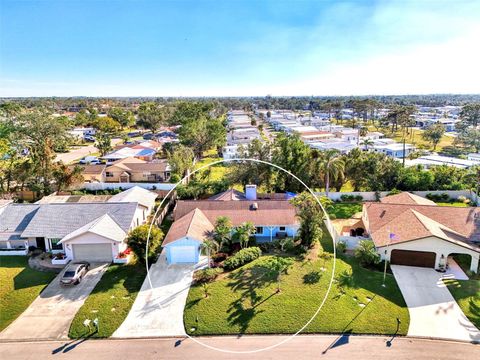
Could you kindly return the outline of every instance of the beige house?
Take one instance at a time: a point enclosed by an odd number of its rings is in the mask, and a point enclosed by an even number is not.
[[[129,157],[115,162],[106,168],[105,175],[106,182],[120,182],[124,183],[133,182],[168,182],[170,179],[170,168],[166,160],[161,160],[150,162],[131,157]]]
[[[106,176],[105,178],[105,173],[106,165],[74,165],[82,168],[82,174],[85,182],[105,182]]]

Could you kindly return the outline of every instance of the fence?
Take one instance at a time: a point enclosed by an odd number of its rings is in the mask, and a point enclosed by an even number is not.
[[[85,183],[77,188],[80,189],[84,189],[92,191],[119,189],[120,188],[125,190],[137,186],[141,187],[145,189],[152,190],[168,191],[174,188],[175,184],[171,183],[133,183],[135,182],[129,183],[108,183],[100,182],[98,183]]]
[[[415,194],[422,197],[426,197],[427,194],[448,194],[450,198],[455,199],[460,196],[464,196],[479,205],[480,198],[474,191],[470,190],[434,190],[430,191],[411,191],[411,193]],[[345,195],[362,196],[364,201],[377,201],[377,195],[381,198],[386,196],[391,192],[385,191],[375,193],[377,192],[329,192],[328,197],[332,200],[336,201],[341,200],[341,196]],[[316,194],[319,196],[325,196],[325,192],[317,192]]]

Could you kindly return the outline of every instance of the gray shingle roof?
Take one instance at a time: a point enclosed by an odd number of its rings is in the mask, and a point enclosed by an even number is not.
[[[40,206],[37,204],[9,204],[0,215],[0,233],[5,232],[20,232],[24,230]]]
[[[98,218],[106,213],[113,218],[126,233],[128,231],[133,220],[137,204],[136,202],[126,202],[120,203],[110,202],[108,203],[67,203],[45,204],[41,205],[33,218],[22,233],[22,237],[36,237],[61,238]]]

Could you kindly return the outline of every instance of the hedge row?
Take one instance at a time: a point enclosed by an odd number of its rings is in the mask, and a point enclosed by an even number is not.
[[[250,247],[241,250],[231,257],[224,261],[224,268],[227,270],[232,270],[240,267],[260,257],[262,253],[261,249],[258,247]]]

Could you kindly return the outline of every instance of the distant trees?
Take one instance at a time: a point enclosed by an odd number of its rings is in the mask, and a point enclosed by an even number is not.
[[[480,152],[480,127],[479,129],[480,121],[480,102],[478,103],[473,103],[465,105],[460,113],[460,117],[461,121],[456,125],[456,129],[459,134],[457,140],[459,143],[468,148],[473,148],[476,152]]]
[[[110,109],[108,113],[109,117],[118,122],[122,128],[133,126],[135,123],[135,117],[132,111],[128,110],[126,110],[116,107],[114,107]]]
[[[437,123],[427,128],[422,134],[423,139],[432,143],[434,152],[445,132],[445,128],[441,123]]]
[[[145,102],[140,105],[138,109],[138,119],[137,123],[138,125],[155,133],[163,126],[168,125],[172,117],[174,110],[172,106],[169,106],[152,102]]]

